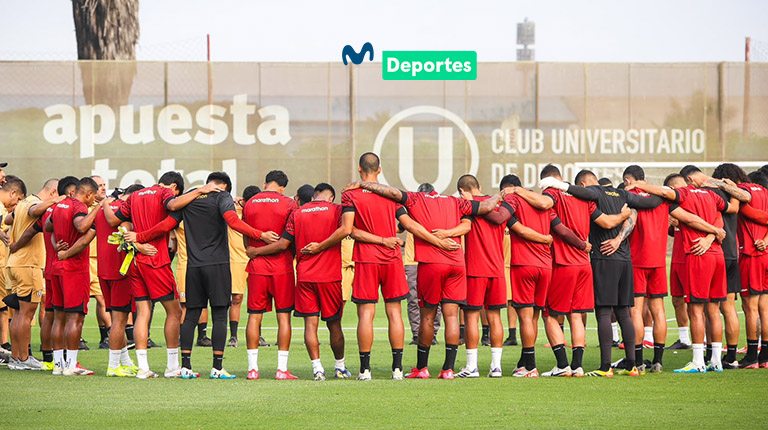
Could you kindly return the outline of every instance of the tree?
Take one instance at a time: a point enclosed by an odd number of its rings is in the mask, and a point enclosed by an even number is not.
[[[88,104],[106,104],[114,107],[127,103],[136,69],[135,58],[135,48],[139,38],[138,0],[72,0],[75,29],[79,60],[121,60],[104,62],[92,61],[78,63],[82,74],[84,96]]]

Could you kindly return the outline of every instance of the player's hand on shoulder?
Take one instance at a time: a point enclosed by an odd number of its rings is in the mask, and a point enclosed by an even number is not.
[[[261,236],[260,235],[260,240],[261,240],[266,243],[269,244],[276,242],[280,237],[277,233],[270,231],[266,231],[268,232],[263,232]]]
[[[460,197],[465,200],[471,201],[474,200],[474,199],[471,193],[465,190],[461,189],[459,189],[460,193]]]
[[[156,255],[158,251],[157,248],[150,244],[146,244],[136,243],[135,246],[136,248],[139,252],[140,253],[144,255],[152,256]]]
[[[213,192],[219,192],[223,191],[218,185],[212,182],[211,182],[198,189],[201,194],[205,194]]]
[[[58,203],[62,201],[68,197],[65,195],[60,195],[53,199],[55,203]]]
[[[504,200],[508,194],[509,195],[516,193],[515,192],[515,188],[513,187],[506,187],[500,191],[500,199]]]
[[[312,242],[308,244],[303,248],[302,247],[301,253],[307,255],[313,255],[318,253],[321,251],[319,243],[315,242]]]
[[[344,192],[356,189],[361,188],[361,184],[360,181],[354,181],[345,186],[342,192]]]

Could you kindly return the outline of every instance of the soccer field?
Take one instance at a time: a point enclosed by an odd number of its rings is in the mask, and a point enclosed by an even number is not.
[[[691,357],[691,351],[665,351],[664,374],[607,379],[587,378],[521,380],[510,377],[520,353],[520,347],[505,347],[503,361],[504,378],[444,381],[435,379],[443,359],[443,339],[433,350],[430,358],[433,380],[389,381],[391,356],[385,330],[386,320],[381,303],[375,321],[376,332],[371,362],[374,381],[341,380],[313,382],[310,363],[303,345],[302,320],[295,318],[289,367],[300,381],[273,381],[278,352],[275,346],[261,349],[259,362],[262,381],[246,381],[247,362],[243,329],[240,334],[241,347],[226,350],[224,366],[238,377],[234,382],[206,379],[211,366],[210,348],[193,349],[193,367],[204,376],[197,380],[138,380],[131,378],[105,378],[107,351],[94,349],[79,353],[81,364],[97,372],[94,377],[53,377],[47,372],[13,372],[0,367],[0,385],[4,394],[0,409],[8,428],[60,428],[65,422],[83,428],[232,428],[289,426],[293,428],[381,428],[420,427],[427,428],[536,427],[583,428],[588,426],[611,427],[697,427],[703,422],[729,427],[750,427],[768,418],[768,411],[762,407],[746,407],[764,396],[768,370],[727,371],[721,374],[674,375],[672,369],[683,366]],[[356,314],[354,304],[347,304],[344,320],[348,368],[356,375],[358,363],[355,335]],[[588,323],[588,345],[584,357],[586,370],[593,370],[600,362],[593,316]],[[540,371],[549,370],[556,362],[540,329],[536,360]],[[334,364],[325,329],[321,335],[321,356],[329,376]],[[99,336],[93,312],[86,319],[84,336],[95,349]],[[165,348],[148,350],[151,367],[161,372],[165,365]],[[162,345],[162,307],[158,305],[151,336]],[[264,338],[273,343],[276,335],[274,313],[265,318]],[[479,359],[481,374],[487,372],[491,348],[480,346]],[[407,368],[416,363],[415,346],[406,346],[404,363]],[[674,323],[670,322],[668,345],[678,338]],[[33,351],[39,348],[39,332],[33,327]],[[465,363],[464,347],[459,350],[457,369]],[[614,348],[614,359],[622,358],[624,352]],[[668,301],[668,316],[674,315]],[[646,349],[646,359],[653,352]]]

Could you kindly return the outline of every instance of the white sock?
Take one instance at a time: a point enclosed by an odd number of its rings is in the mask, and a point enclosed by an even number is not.
[[[121,350],[120,355],[120,361],[123,366],[129,367],[133,367],[135,365],[134,364],[129,355],[127,347],[123,347]]]
[[[278,362],[277,369],[284,372],[288,370],[287,365],[288,367],[288,363],[289,351],[284,351],[278,350]]]
[[[472,370],[478,369],[477,368],[477,354],[478,350],[476,348],[474,349],[466,349],[466,365],[467,369]]]
[[[693,357],[692,361],[695,366],[700,367],[705,366],[704,356],[705,350],[704,344],[692,344],[693,353]]]
[[[138,365],[139,369],[146,372],[150,370],[147,357],[147,350],[145,349],[136,349],[136,353]]]
[[[653,327],[644,327],[644,336],[643,341],[646,342],[654,343],[653,331]]]
[[[54,363],[55,367],[62,368],[63,368],[65,363],[63,358],[64,354],[64,349],[59,349],[61,350],[55,350],[53,351]]]
[[[247,351],[248,363],[248,370],[254,370],[258,371],[259,370],[258,365],[258,357],[259,349],[248,349]]]
[[[112,369],[119,367],[121,351],[119,350],[114,350],[110,349],[109,351],[109,355],[108,368],[114,368]]]
[[[503,348],[496,348],[492,347],[491,350],[491,369],[501,369],[501,363]]]
[[[714,342],[710,345],[712,345],[712,352],[711,363],[714,365],[722,365],[722,360],[721,362],[722,354],[722,342]]]
[[[179,361],[179,348],[167,348],[167,369],[172,370],[180,368]]]
[[[345,358],[340,358],[342,359],[336,359],[335,362],[335,368],[337,369],[344,370],[346,369],[345,362]]]
[[[324,369],[321,363],[321,360],[318,358],[319,359],[311,360],[311,364],[313,369],[313,373],[322,372],[324,373]]]
[[[75,350],[67,350],[67,360],[66,367],[72,369],[76,368],[77,362],[78,349]]]
[[[611,325],[613,338],[613,342],[617,342],[619,341],[619,337],[618,324],[617,322],[612,322]]]
[[[690,335],[690,331],[689,327],[679,327],[678,329],[680,342],[689,345],[691,344]]]

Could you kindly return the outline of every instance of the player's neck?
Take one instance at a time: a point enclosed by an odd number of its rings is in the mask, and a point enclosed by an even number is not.
[[[374,174],[368,174],[362,173],[360,176],[362,181],[365,182],[369,182],[378,183],[378,175]]]

